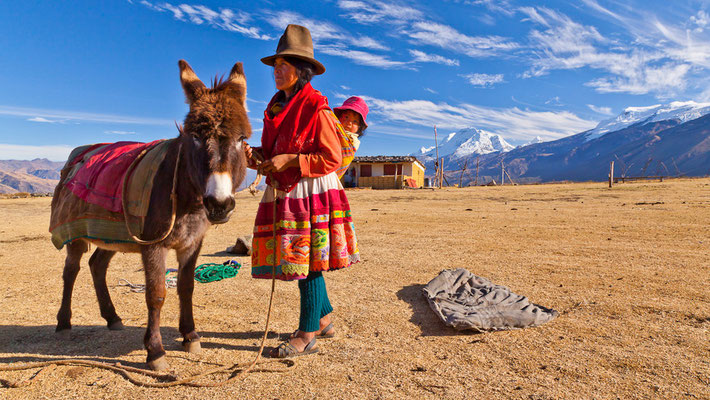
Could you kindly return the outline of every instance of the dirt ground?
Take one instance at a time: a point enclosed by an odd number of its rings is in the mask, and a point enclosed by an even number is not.
[[[284,373],[252,373],[240,382],[217,388],[144,389],[109,371],[67,366],[44,370],[26,388],[0,387],[0,399],[176,398],[523,398],[527,399],[710,398],[710,178],[620,184],[609,190],[604,183],[559,184],[434,190],[348,190],[364,262],[325,276],[334,310],[337,338],[319,341],[320,353],[296,359],[296,366]],[[64,251],[53,248],[48,230],[50,198],[0,199],[0,264],[4,273],[0,286],[0,365],[71,357],[116,362],[142,368],[145,357],[142,341],[147,315],[143,296],[116,284],[121,277],[133,282],[143,282],[139,255],[118,254],[108,272],[109,290],[127,329],[109,332],[99,312],[85,256],[74,293],[72,337],[62,340],[55,338],[54,327],[61,294]],[[195,286],[195,315],[204,350],[199,356],[181,352],[178,330],[178,303],[175,289],[170,289],[162,315],[162,335],[172,369],[181,377],[221,364],[252,361],[264,328],[270,282],[249,277],[249,257],[238,257],[244,268],[235,278]],[[443,269],[461,267],[506,286],[536,303],[560,311],[560,317],[541,327],[485,334],[460,333],[444,326],[432,313],[420,290]],[[240,192],[237,213],[228,224],[210,229],[198,263],[224,261],[232,257],[223,251],[239,236],[250,233],[259,198]],[[272,322],[273,331],[280,334],[296,329],[298,317],[298,291],[295,283],[278,282]],[[32,378],[37,371],[0,372],[0,379],[17,382]],[[278,345],[276,334],[271,334],[267,346]],[[172,255],[168,267],[177,266]]]

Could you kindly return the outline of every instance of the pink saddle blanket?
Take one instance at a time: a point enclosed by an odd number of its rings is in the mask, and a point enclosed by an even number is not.
[[[123,212],[122,198],[123,192],[122,184],[129,167],[143,151],[152,147],[163,140],[157,140],[149,143],[129,142],[125,141],[107,144],[97,144],[91,146],[68,162],[68,166],[83,163],[66,185],[76,196],[89,203],[94,204],[113,212]]]

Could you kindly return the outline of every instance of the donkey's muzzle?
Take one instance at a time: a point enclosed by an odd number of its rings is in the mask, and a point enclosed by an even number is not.
[[[213,224],[219,224],[228,222],[231,215],[235,207],[235,200],[233,196],[230,196],[225,199],[219,200],[212,196],[203,197],[203,203],[205,207],[208,220]]]

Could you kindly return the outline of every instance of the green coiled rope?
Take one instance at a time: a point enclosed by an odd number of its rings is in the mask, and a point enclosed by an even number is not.
[[[202,283],[207,283],[221,280],[223,279],[235,277],[241,268],[241,264],[231,259],[223,264],[217,263],[207,263],[199,265],[195,270],[195,280]]]

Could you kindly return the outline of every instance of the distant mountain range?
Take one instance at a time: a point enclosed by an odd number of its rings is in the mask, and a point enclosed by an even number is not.
[[[53,162],[46,159],[35,159],[30,161],[22,160],[0,160],[0,193],[14,193],[18,192],[37,193],[49,193],[53,192],[56,185],[59,181],[60,175],[60,171],[65,162]]]
[[[473,128],[468,128],[441,136],[438,149],[439,157],[444,159],[444,166],[450,183],[471,184],[475,182],[476,163],[478,162],[478,185],[493,181],[500,182],[501,162],[510,176],[518,183],[546,182],[567,180],[572,181],[603,180],[607,177],[610,161],[615,161],[615,176],[679,175],[701,176],[710,174],[710,103],[672,102],[672,103],[647,107],[629,107],[616,117],[602,121],[593,129],[554,141],[544,142],[538,137],[523,146],[513,147],[499,135]],[[33,193],[51,193],[58,182],[63,162],[53,162],[46,159],[35,159],[30,161],[18,160],[0,161],[0,193],[28,192]],[[427,166],[427,175],[433,175],[436,151],[433,146],[414,154]],[[251,170],[242,186],[250,184],[255,173]],[[460,172],[466,165],[466,171]]]
[[[681,175],[698,176],[710,174],[710,103],[682,102],[673,102],[668,104],[648,107],[630,107],[618,116],[601,122],[593,129],[554,141],[542,142],[537,138],[528,144],[514,148],[508,144],[492,151],[489,145],[491,134],[481,135],[479,130],[471,128],[460,131],[445,139],[439,147],[439,157],[444,159],[444,167],[451,184],[462,179],[463,184],[471,184],[475,180],[476,160],[478,164],[479,184],[500,180],[502,163],[510,176],[517,182],[526,183],[568,180],[572,181],[603,180],[607,177],[610,161],[615,161],[615,176]],[[430,149],[423,149],[417,156],[427,165],[427,174],[434,174],[434,161]],[[452,140],[457,137],[458,147],[454,146]],[[465,164],[468,170],[460,173]]]

